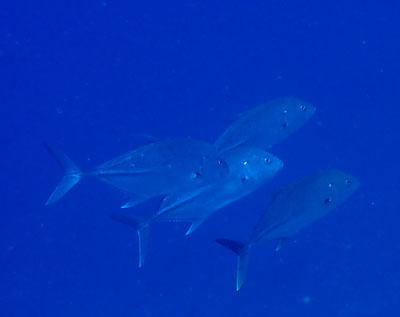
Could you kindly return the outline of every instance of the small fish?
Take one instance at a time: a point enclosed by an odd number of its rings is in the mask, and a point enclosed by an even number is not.
[[[291,97],[285,97],[276,99],[241,114],[233,122],[221,135],[215,143],[221,153],[222,152],[241,146],[249,146],[267,149],[278,143],[303,126],[315,112],[315,108],[310,103]]]
[[[199,186],[195,188],[186,188],[171,195],[167,195],[164,199],[157,213],[149,218],[141,221],[125,214],[112,214],[111,218],[123,223],[128,224],[137,230],[139,238],[139,266],[142,266],[144,260],[147,247],[147,242],[148,230],[153,221],[188,222],[192,223],[186,235],[190,234],[196,229],[208,218],[218,210],[242,198],[255,190],[267,182],[282,168],[283,164],[281,160],[269,153],[257,148],[237,148],[223,154],[223,158],[229,166],[229,175],[216,181],[203,186]]]
[[[62,197],[84,177],[89,176],[94,176],[103,181],[126,192],[131,193],[134,197],[122,207],[131,207],[152,197],[166,195],[179,189],[203,184],[226,176],[229,172],[229,168],[225,161],[221,158],[214,146],[205,142],[189,139],[175,139],[156,142],[143,146],[98,166],[93,171],[83,172],[66,155],[47,146],[48,151],[53,155],[65,171],[64,177],[51,195],[46,204],[52,204]]]
[[[255,244],[262,240],[268,240],[275,239],[280,241],[276,250],[280,249],[282,243],[302,229],[327,214],[333,209],[349,198],[359,186],[359,181],[354,177],[339,170],[333,169],[319,171],[310,175],[280,191],[271,201],[267,207],[261,219],[253,231],[248,241],[245,243],[227,239],[217,239],[218,243],[229,249],[238,255],[236,289],[239,290],[244,282],[247,269],[248,255],[249,249]]]

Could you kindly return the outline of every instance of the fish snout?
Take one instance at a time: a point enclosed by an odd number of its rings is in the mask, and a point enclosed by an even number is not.
[[[265,164],[266,164],[272,168],[277,171],[281,169],[284,165],[283,161],[279,159],[279,158],[268,152],[266,152],[264,159]]]

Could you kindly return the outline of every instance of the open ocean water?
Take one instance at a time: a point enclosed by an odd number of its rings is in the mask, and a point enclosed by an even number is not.
[[[400,282],[399,129],[400,40],[399,4],[394,1],[194,1],[17,1],[1,2],[0,17],[0,137],[1,141],[0,224],[0,316],[192,316],[400,316]],[[137,267],[137,235],[133,229],[111,221],[107,215],[118,209],[130,196],[94,180],[85,180],[54,205],[44,205],[63,172],[42,145],[47,142],[66,152],[81,168],[90,168],[140,145],[144,135],[165,138],[191,137],[213,143],[238,114],[280,96],[294,96],[310,102],[317,108],[316,113],[304,127],[270,150],[285,163],[284,169],[268,185],[214,215],[190,236],[184,236],[187,224],[161,223],[152,226],[147,262],[141,269]],[[252,250],[246,283],[239,292],[235,291],[236,256],[214,242],[219,237],[246,239],[263,211],[273,191],[314,170],[331,167],[340,168],[356,176],[362,182],[359,190],[346,202],[326,217],[303,230],[277,253],[275,242],[262,242]]]

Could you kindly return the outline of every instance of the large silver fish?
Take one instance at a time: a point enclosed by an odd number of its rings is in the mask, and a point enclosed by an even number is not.
[[[65,169],[64,177],[51,195],[46,204],[54,203],[63,196],[84,177],[93,176],[122,190],[130,193],[135,196],[122,207],[131,207],[152,197],[165,195],[181,189],[199,186],[226,176],[229,172],[229,167],[217,152],[216,147],[205,142],[190,139],[174,139],[155,142],[136,149],[103,164],[90,171],[83,172],[64,154],[48,147],[49,151]]]
[[[231,124],[221,135],[217,140],[215,144],[221,152],[226,151],[241,146],[247,146],[258,147],[266,149],[281,141],[304,125],[316,110],[310,103],[291,97],[284,97],[278,99],[272,100],[264,104],[241,114]]]
[[[245,274],[247,269],[248,255],[249,249],[255,244],[261,240],[268,239],[275,239],[279,240],[277,251],[280,248],[281,242],[297,233],[300,230],[324,216],[337,206],[347,200],[352,193],[358,188],[359,184],[358,180],[354,177],[339,170],[333,169],[319,171],[310,175],[280,191],[272,200],[267,207],[261,219],[253,231],[248,241],[245,243],[227,239],[217,239],[217,242],[234,252],[238,255],[236,289],[239,290],[245,279]]]
[[[228,176],[215,182],[201,188],[196,192],[189,190],[179,192],[175,195],[167,196],[162,203],[158,212],[157,220],[191,222],[192,225],[186,234],[193,232],[199,225],[216,211],[240,199],[249,194],[273,178],[278,171],[283,167],[283,163],[280,159],[261,149],[257,148],[237,148],[224,153],[223,157],[229,166],[230,171]],[[178,197],[182,195],[188,198],[185,200]],[[190,196],[189,191],[195,194]]]
[[[187,188],[166,197],[162,203],[158,212],[151,217],[142,221],[137,220],[131,216],[126,214],[115,213],[110,215],[114,220],[133,226],[137,230],[139,238],[139,266],[142,266],[147,247],[147,237],[150,224],[155,221],[190,222],[191,226],[186,234],[190,234],[209,217],[218,210],[236,201],[252,192],[267,182],[279,171],[283,164],[278,158],[269,153],[257,148],[238,148],[224,153],[223,157],[229,166],[229,175],[221,179],[204,186],[200,186],[196,188]]]

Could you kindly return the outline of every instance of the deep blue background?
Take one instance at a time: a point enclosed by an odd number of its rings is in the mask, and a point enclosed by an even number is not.
[[[0,316],[400,316],[399,143],[400,26],[396,2],[360,1],[278,1],[162,1],[146,4],[129,1],[3,1],[0,10],[0,138],[1,142],[0,225]],[[45,208],[44,203],[63,173],[41,145],[46,141],[65,151],[82,167],[93,166],[137,146],[139,133],[165,137],[190,136],[213,142],[236,114],[270,99],[285,95],[295,96],[312,102],[317,108],[316,114],[303,129],[271,150],[285,162],[285,168],[270,187],[278,187],[310,171],[325,167],[339,167],[357,176],[363,183],[356,195],[334,213],[302,232],[279,253],[274,252],[275,243],[264,243],[252,250],[247,281],[240,293],[234,291],[236,257],[213,242],[216,237],[246,238],[268,200],[268,190],[264,189],[215,215],[190,237],[184,237],[185,224],[156,224],[152,231],[148,261],[142,269],[137,269],[137,240],[134,231],[109,220],[107,214],[126,201],[125,195],[95,181],[85,180],[57,204]]]

